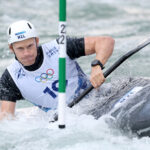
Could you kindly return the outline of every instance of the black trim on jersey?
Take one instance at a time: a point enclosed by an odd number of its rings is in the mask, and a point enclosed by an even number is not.
[[[67,45],[66,43],[67,47],[67,55],[72,59],[78,58],[82,56],[85,56],[85,51],[84,38],[73,38],[67,37]],[[56,40],[57,42],[58,44],[58,39]]]
[[[4,100],[9,101],[16,102],[16,100],[24,99],[23,98],[23,96],[22,96],[20,91],[17,87],[15,83],[12,78],[7,69],[6,69],[3,74],[1,78],[0,79],[0,100]]]
[[[3,74],[1,78],[0,79],[0,100],[4,100],[9,101],[16,102],[16,100],[24,99],[20,91],[16,85],[7,69],[6,69]],[[84,38],[71,38],[67,37],[67,52],[68,56],[72,59],[78,58],[85,55],[84,44]],[[30,66],[23,66],[29,71],[33,71],[39,68],[42,64],[43,60],[43,56],[42,47],[40,46],[37,51],[38,51],[36,60],[34,64]],[[56,41],[58,42],[57,39]]]

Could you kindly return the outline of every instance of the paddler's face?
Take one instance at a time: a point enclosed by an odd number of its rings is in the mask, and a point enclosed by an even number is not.
[[[10,50],[15,54],[18,60],[21,64],[25,66],[29,66],[35,63],[35,62],[37,55],[37,47],[39,43],[39,39],[37,38],[31,38],[29,39],[13,43],[12,45],[9,45]]]

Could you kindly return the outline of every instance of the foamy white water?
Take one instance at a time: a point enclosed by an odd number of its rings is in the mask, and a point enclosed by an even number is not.
[[[48,149],[57,150],[84,150],[89,149],[96,150],[103,149],[110,150],[114,149],[119,150],[139,150],[143,149],[148,150],[150,145],[149,137],[147,137],[140,139],[134,136],[130,137],[122,134],[119,130],[110,128],[105,122],[103,118],[96,120],[91,116],[83,115],[79,116],[68,110],[68,114],[66,123],[68,128],[60,130],[57,123],[48,123],[48,116],[42,112],[36,109],[32,108],[27,110],[21,110],[25,112],[25,114],[22,112],[17,113],[17,119],[9,121],[5,121],[1,122],[0,127],[1,136],[0,137],[0,148],[6,150],[37,150],[37,149],[42,150],[50,150]]]

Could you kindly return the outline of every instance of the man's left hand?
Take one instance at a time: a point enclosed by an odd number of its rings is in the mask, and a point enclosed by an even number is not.
[[[90,78],[91,84],[92,84],[94,88],[98,88],[105,80],[105,78],[101,69],[99,65],[92,67],[91,75]]]

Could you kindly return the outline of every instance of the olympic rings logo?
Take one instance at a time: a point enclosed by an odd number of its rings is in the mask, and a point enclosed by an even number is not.
[[[46,83],[46,82],[51,80],[52,79],[54,74],[54,70],[53,69],[49,69],[45,72],[47,73],[43,73],[39,76],[35,77],[35,81],[39,83],[42,82],[42,83]]]

